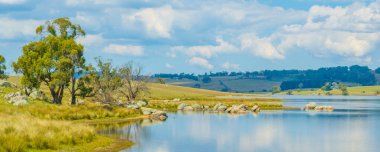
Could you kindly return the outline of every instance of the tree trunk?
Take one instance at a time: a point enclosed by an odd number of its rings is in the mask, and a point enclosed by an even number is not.
[[[72,86],[71,91],[71,104],[74,105],[76,104],[76,95],[75,91],[76,93],[75,86],[76,81],[75,76],[72,76],[72,82],[71,86],[72,84],[71,88]]]

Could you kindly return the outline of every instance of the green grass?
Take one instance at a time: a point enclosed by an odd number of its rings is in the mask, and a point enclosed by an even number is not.
[[[197,81],[186,79],[177,80],[173,79],[166,79],[167,83],[170,84],[174,85],[190,87],[194,87],[195,84],[200,84],[202,90],[203,89],[214,90],[219,91],[223,89],[225,87],[220,84],[220,80],[221,81],[230,88],[232,92],[249,92],[253,90],[256,92],[260,92],[264,90],[268,90],[272,89],[273,86],[279,86],[281,83],[281,81],[257,80],[259,79],[241,79],[238,77],[212,77],[212,81],[209,83],[202,83],[201,81]]]
[[[380,86],[359,86],[355,87],[347,87],[349,95],[366,96],[376,96],[380,95]],[[332,95],[342,95],[342,91],[338,89],[336,89],[329,91],[323,91],[319,89],[313,90],[314,91],[307,89],[309,90],[302,90],[298,91],[296,90],[292,90],[292,94],[295,95],[326,95],[329,93]],[[287,94],[287,92],[288,91],[279,93],[280,94]]]

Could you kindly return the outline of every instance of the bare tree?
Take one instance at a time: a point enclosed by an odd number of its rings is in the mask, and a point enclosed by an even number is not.
[[[147,83],[149,78],[148,77],[143,75],[142,72],[142,67],[140,66],[135,66],[132,62],[128,62],[130,63],[126,64],[119,69],[119,72],[123,86],[121,90],[120,88],[120,93],[124,96],[125,96],[128,101],[135,100],[138,96],[144,92],[148,91]]]

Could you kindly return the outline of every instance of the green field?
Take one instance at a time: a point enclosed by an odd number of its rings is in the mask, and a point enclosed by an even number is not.
[[[281,81],[274,81],[255,79],[240,79],[239,77],[229,76],[227,77],[211,77],[212,81],[209,83],[202,83],[202,81],[197,81],[186,79],[177,80],[175,79],[166,79],[166,83],[180,86],[193,87],[197,84],[199,84],[201,89],[213,90],[220,91],[226,87],[226,86],[230,89],[229,92],[238,92],[242,93],[255,92],[261,92],[264,90],[268,91],[272,89],[273,86],[279,86],[281,83]]]
[[[349,95],[366,96],[379,96],[380,94],[380,86],[359,86],[355,87],[347,87]],[[336,95],[342,95],[342,91],[338,89],[334,89],[330,91],[323,91],[319,89],[312,90],[308,89],[309,90],[293,90],[290,92],[294,95],[329,95],[327,94]],[[278,94],[287,94],[288,92],[289,91],[285,91],[280,93]]]

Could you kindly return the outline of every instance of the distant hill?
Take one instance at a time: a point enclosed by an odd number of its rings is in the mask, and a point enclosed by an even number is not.
[[[282,90],[300,89],[309,88],[320,88],[327,82],[332,82],[343,83],[348,86],[371,86],[379,84],[380,80],[380,74],[365,66],[352,65],[354,66],[344,66],[321,68],[314,70],[268,70],[248,72],[212,72],[199,75],[182,73],[176,74],[156,74],[152,76],[153,81],[160,79],[166,83],[181,86],[228,92],[237,92],[241,93],[258,92],[270,92],[274,86],[281,87]],[[379,72],[380,70],[375,70]]]

